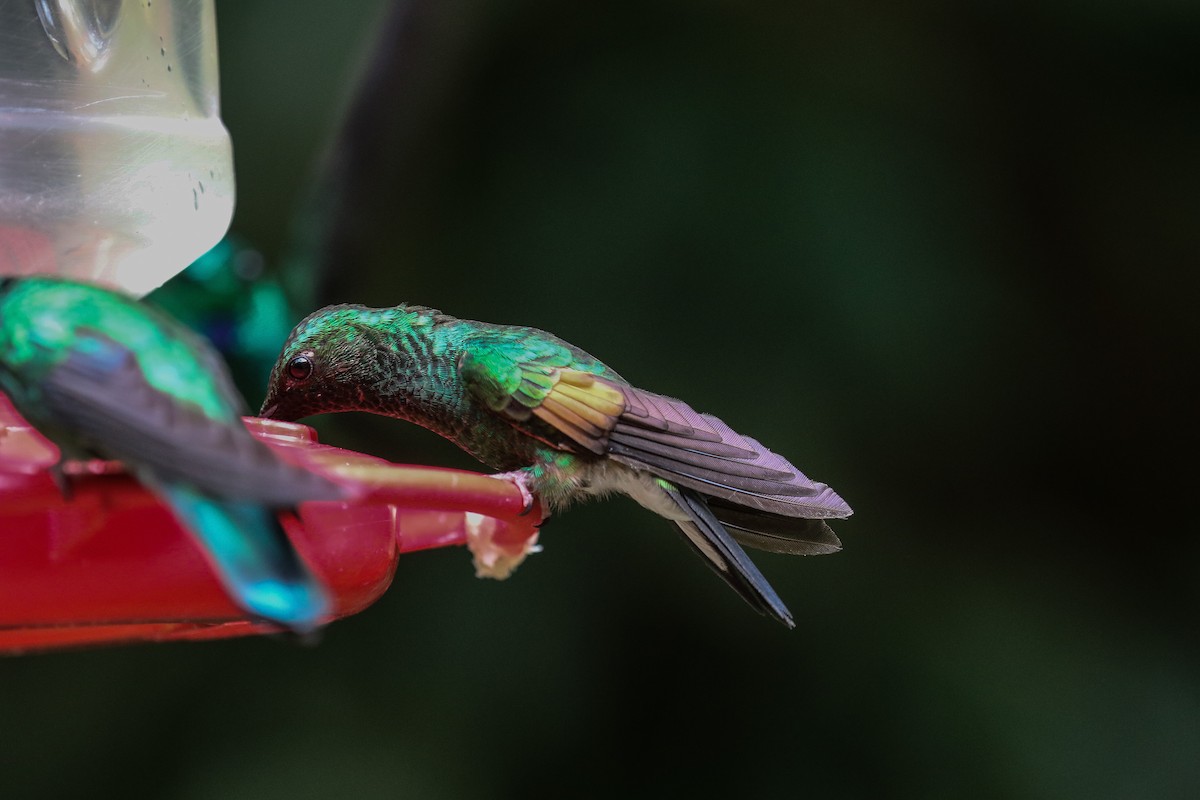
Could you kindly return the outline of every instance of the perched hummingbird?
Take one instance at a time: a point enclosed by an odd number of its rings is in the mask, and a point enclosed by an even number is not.
[[[499,470],[558,510],[576,498],[620,492],[678,525],[688,542],[753,608],[793,628],[789,611],[737,542],[768,551],[796,554],[821,554],[840,550],[840,541],[822,520],[850,516],[851,508],[827,486],[810,480],[786,460],[712,416],[698,413],[682,401],[635,388],[595,357],[543,330],[458,319],[415,304],[380,309],[337,304],[311,314],[292,331],[274,368],[261,415],[286,421],[326,412],[361,411],[402,418],[437,432],[492,468]]]
[[[107,289],[54,277],[0,278],[0,385],[24,417],[59,446],[64,458],[97,457],[121,461],[145,485],[158,495],[200,544],[230,596],[251,615],[303,632],[313,629],[330,608],[326,592],[292,548],[273,510],[292,508],[303,500],[341,499],[343,490],[318,476],[284,462],[246,430],[241,419],[242,402],[220,358],[201,338],[153,307]]]

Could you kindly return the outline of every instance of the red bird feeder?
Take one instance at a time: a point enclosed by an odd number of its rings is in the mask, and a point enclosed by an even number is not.
[[[65,494],[50,471],[60,458],[57,449],[28,425],[0,393],[0,654],[89,644],[219,638],[277,631],[273,626],[247,619],[225,594],[198,545],[158,499],[112,462],[67,463]],[[526,513],[520,490],[510,482],[466,471],[395,464],[359,453],[319,444],[314,431],[306,426],[247,417],[247,428],[291,462],[360,490],[357,500],[307,503],[283,521],[292,543],[333,595],[335,619],[357,613],[378,599],[391,583],[400,553],[470,543],[482,572],[499,563],[516,563],[535,547],[540,508]],[[490,571],[503,576],[504,566]]]

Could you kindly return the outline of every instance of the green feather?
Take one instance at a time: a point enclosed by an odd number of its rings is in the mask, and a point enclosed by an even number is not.
[[[130,471],[157,493],[204,549],[231,597],[254,615],[300,630],[310,630],[330,608],[324,590],[295,555],[271,509],[292,506],[304,500],[342,497],[340,488],[279,460],[267,446],[252,437],[241,422],[242,402],[221,359],[202,339],[154,307],[98,286],[41,277],[0,281],[0,384],[23,415],[58,445],[66,457],[100,457],[124,460]]]
[[[13,372],[21,372],[32,386],[80,344],[82,332],[97,332],[133,351],[143,374],[154,388],[182,402],[191,404],[216,421],[237,421],[242,407],[231,386],[213,380],[214,359],[200,338],[147,304],[93,286],[46,278],[26,278],[15,284],[4,297],[0,317],[0,358]]]
[[[297,326],[276,363],[261,414],[289,421],[324,412],[365,411],[408,420],[446,437],[490,467],[507,472],[554,510],[577,498],[612,492],[625,492],[647,508],[673,521],[694,549],[756,609],[792,626],[787,609],[708,504],[708,498],[746,508],[731,517],[747,543],[784,552],[827,552],[838,544],[832,533],[814,529],[807,517],[845,517],[851,509],[825,485],[812,482],[786,461],[714,417],[701,414],[681,401],[635,388],[589,354],[542,330],[457,319],[423,307],[401,305],[390,309],[338,305],[315,312]],[[602,381],[591,381],[577,373],[596,375]]]

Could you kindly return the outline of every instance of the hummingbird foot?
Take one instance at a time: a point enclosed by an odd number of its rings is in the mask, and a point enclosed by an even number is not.
[[[523,509],[518,516],[524,516],[530,513],[537,503],[536,497],[528,485],[530,478],[529,473],[525,470],[515,470],[510,472],[494,473],[490,477],[511,482],[517,487],[521,494],[523,502]]]

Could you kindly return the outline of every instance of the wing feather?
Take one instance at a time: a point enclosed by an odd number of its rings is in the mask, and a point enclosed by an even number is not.
[[[493,411],[533,436],[565,449],[590,452],[598,456],[606,453],[609,432],[624,409],[624,397],[618,389],[589,373],[575,368],[576,356],[566,345],[544,335],[537,337],[481,336],[464,347],[458,363],[459,374],[469,392]],[[537,429],[537,422],[547,426],[549,430]]]
[[[552,392],[543,401],[542,407],[555,416],[563,420],[593,437],[602,437],[607,433],[606,426],[610,421],[601,415],[592,416],[587,407],[580,403],[558,396]]]
[[[290,507],[304,501],[342,499],[345,493],[341,487],[279,458],[272,449],[251,435],[234,412],[229,420],[214,420],[199,410],[152,387],[144,377],[132,352],[108,339],[97,339],[105,358],[96,358],[97,348],[88,353],[75,352],[50,370],[42,383],[43,398],[49,412],[64,425],[77,432],[87,445],[105,456],[141,466],[159,479],[174,480],[227,499],[250,501],[273,507]]]
[[[677,484],[755,512],[802,519],[843,518],[853,512],[829,486],[809,479],[796,466],[750,437],[739,434],[718,417],[698,412],[683,401],[641,390],[614,379],[576,368],[576,352],[552,336],[511,338],[491,334],[468,347],[459,361],[460,373],[473,395],[528,434],[566,449],[609,456],[636,469],[647,470]],[[759,532],[759,538],[785,534]],[[806,526],[798,525],[793,530],[806,531]]]
[[[589,405],[588,398],[582,399],[564,394],[560,391],[554,390],[546,398],[544,402],[552,403],[581,420],[577,424],[583,427],[582,422],[594,427],[596,435],[608,432],[615,423],[615,414],[603,412],[601,408],[605,402],[601,397],[595,405]]]
[[[563,449],[609,457],[636,470],[647,471],[687,490],[676,498],[694,514],[698,513],[685,499],[693,491],[707,499],[706,516],[716,528],[725,523],[736,540],[759,549],[792,554],[828,553],[840,549],[840,541],[820,519],[847,517],[853,512],[829,486],[809,479],[799,469],[752,438],[738,433],[716,416],[699,413],[683,401],[638,389],[615,378],[576,368],[576,352],[552,337],[517,338],[487,335],[464,350],[458,369],[470,393],[526,433]],[[695,535],[705,524],[681,525],[699,550],[713,542],[700,543]]]
[[[809,479],[796,467],[755,440],[734,431],[719,418],[695,411],[684,402],[627,386],[619,386],[627,401],[627,409],[609,435],[609,453],[617,460],[705,494],[755,511],[800,518],[842,518],[852,513],[848,505],[826,485]]]
[[[558,374],[559,380],[553,388],[556,393],[594,409],[597,415],[608,417],[616,417],[623,413],[625,409],[621,392],[588,374],[575,370],[561,370]],[[585,383],[580,380],[580,376],[586,376],[590,379]]]
[[[564,435],[576,445],[580,446],[598,455],[602,455],[606,452],[604,442],[586,431],[576,426],[562,417],[556,415],[544,405],[533,411],[533,414],[553,428],[560,434]]]

